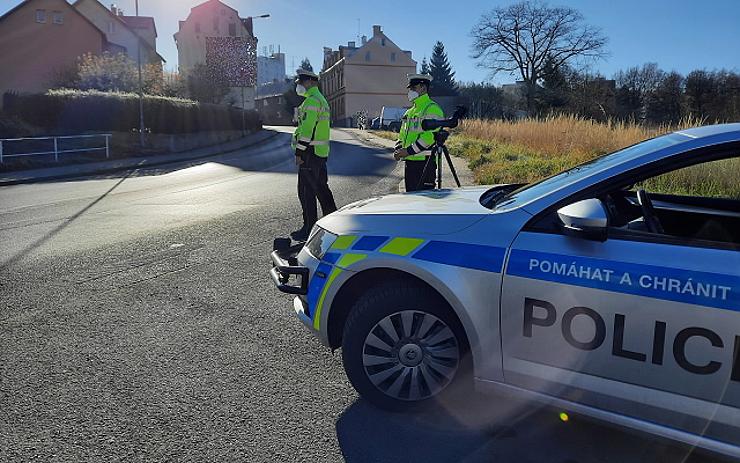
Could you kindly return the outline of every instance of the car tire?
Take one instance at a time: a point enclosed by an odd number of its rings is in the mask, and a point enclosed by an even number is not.
[[[388,126],[390,131],[396,132],[400,132],[401,125],[399,123],[393,122],[395,123],[392,123]]]
[[[429,287],[404,281],[395,281],[373,287],[360,296],[351,309],[343,332],[342,353],[344,367],[349,380],[362,397],[380,408],[397,411],[408,411],[433,408],[442,403],[448,404],[467,396],[472,389],[472,364],[468,342],[461,324],[447,303]]]

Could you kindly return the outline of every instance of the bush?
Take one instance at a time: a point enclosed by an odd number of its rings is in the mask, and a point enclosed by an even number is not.
[[[112,131],[125,132],[139,130],[139,106],[138,95],[131,93],[109,93],[96,91],[60,90],[51,90],[44,94],[19,95],[8,93],[4,94],[4,111],[11,116],[15,116],[29,124],[40,127],[51,133],[107,132]],[[144,99],[144,120],[146,129],[153,133],[169,134],[232,130],[242,130],[242,110],[214,104],[200,103],[184,99],[146,95]],[[257,111],[245,111],[246,129],[254,132],[262,127]]]

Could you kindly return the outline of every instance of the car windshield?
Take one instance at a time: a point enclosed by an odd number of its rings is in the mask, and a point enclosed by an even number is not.
[[[647,140],[612,153],[599,157],[570,169],[530,184],[518,188],[505,195],[501,195],[493,201],[488,201],[487,205],[481,196],[481,203],[487,207],[501,210],[513,208],[530,202],[567,185],[574,183],[595,173],[622,163],[687,140],[686,136],[675,133],[666,135]]]

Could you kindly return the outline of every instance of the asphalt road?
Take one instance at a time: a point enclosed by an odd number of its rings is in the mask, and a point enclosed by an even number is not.
[[[555,411],[496,397],[472,398],[467,406],[447,414],[405,416],[379,411],[358,398],[343,374],[340,355],[323,348],[294,317],[289,297],[276,291],[267,275],[272,240],[300,227],[295,168],[285,132],[263,146],[187,164],[127,172],[104,178],[89,178],[0,188],[0,461],[216,461],[483,462],[683,462],[690,450],[576,418],[561,423]],[[389,155],[364,145],[348,132],[335,131],[330,164],[330,182],[339,206],[361,198],[396,191],[401,177]],[[688,461],[705,461],[706,456],[694,455]]]

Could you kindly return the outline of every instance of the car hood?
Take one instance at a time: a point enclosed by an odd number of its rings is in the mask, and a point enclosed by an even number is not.
[[[357,233],[361,232],[378,233],[447,234],[467,228],[492,212],[480,204],[479,198],[489,187],[471,187],[469,188],[434,190],[402,194],[396,194],[371,198],[346,205],[334,213],[323,218],[318,225],[335,233]]]

